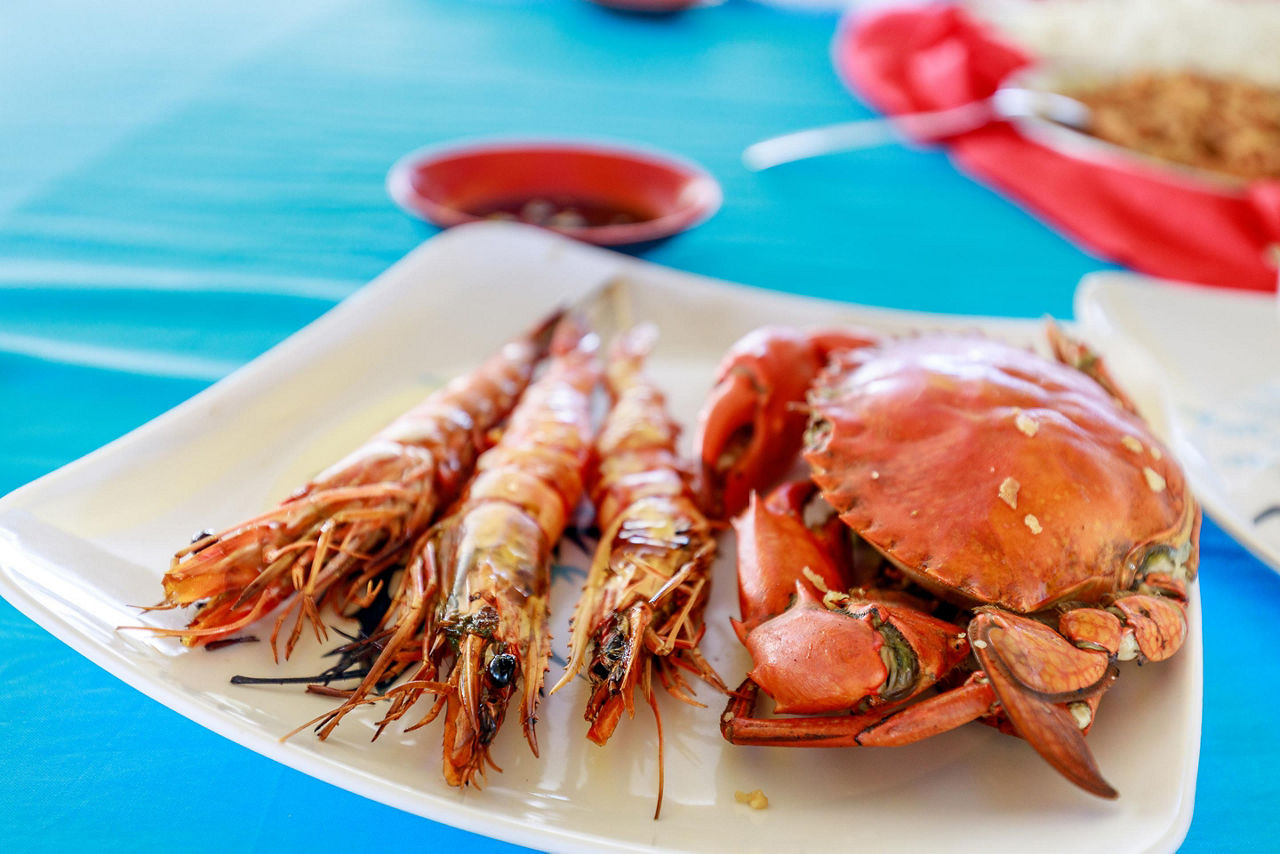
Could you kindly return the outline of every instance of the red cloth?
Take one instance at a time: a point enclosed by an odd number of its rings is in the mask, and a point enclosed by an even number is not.
[[[1007,123],[999,122],[946,141],[953,159],[966,172],[1006,194],[1095,253],[1148,274],[1187,281],[1262,291],[1277,289],[1274,247],[1280,244],[1280,181],[1255,181],[1244,195],[1232,196],[1080,160],[1031,142]],[[947,4],[867,13],[847,19],[837,35],[833,51],[838,72],[848,85],[888,114],[950,107],[990,96],[1007,75],[1032,61],[1030,57],[1000,39],[960,9]]]

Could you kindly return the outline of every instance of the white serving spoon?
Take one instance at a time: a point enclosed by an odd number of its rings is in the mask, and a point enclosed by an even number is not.
[[[747,147],[742,154],[743,163],[754,172],[786,163],[832,153],[873,147],[893,143],[939,140],[979,128],[994,121],[1030,117],[1037,117],[1080,130],[1088,130],[1091,118],[1089,107],[1075,99],[1052,92],[1014,87],[1000,88],[989,98],[942,110],[897,115],[891,118],[862,120],[815,127],[762,140]]]

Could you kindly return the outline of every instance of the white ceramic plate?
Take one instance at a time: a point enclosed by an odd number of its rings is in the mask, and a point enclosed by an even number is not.
[[[584,739],[582,682],[544,701],[539,726],[542,759],[533,758],[513,725],[497,738],[495,758],[506,772],[490,774],[484,790],[453,791],[440,779],[439,723],[409,735],[392,732],[369,744],[376,709],[349,718],[326,743],[305,733],[281,744],[278,737],[329,708],[332,701],[289,687],[229,686],[230,675],[273,673],[266,644],[236,646],[210,653],[115,627],[147,620],[177,626],[180,613],[139,614],[133,606],[157,601],[168,557],[195,530],[229,524],[268,506],[449,375],[457,374],[555,304],[583,297],[608,280],[619,283],[596,313],[620,323],[656,319],[664,332],[652,366],[684,423],[690,424],[723,349],[743,332],[763,323],[825,324],[855,322],[892,331],[921,327],[978,327],[1022,343],[1038,338],[1038,324],[894,313],[808,300],[705,280],[580,245],[517,225],[485,224],[460,228],[432,240],[325,317],[239,372],[153,423],[0,500],[0,594],[55,635],[137,689],[230,739],[320,779],[410,812],[498,838],[559,851],[828,851],[872,840],[881,848],[925,850],[1160,851],[1175,849],[1190,823],[1199,745],[1202,667],[1199,600],[1191,599],[1191,636],[1181,655],[1162,667],[1128,668],[1104,703],[1090,742],[1107,777],[1123,793],[1115,803],[1094,799],[1065,782],[1020,741],[978,725],[899,749],[790,750],[728,746],[717,733],[722,698],[700,691],[710,708],[691,708],[662,697],[667,753],[666,798],[661,821],[653,822],[656,760],[653,722],[642,712],[602,750]],[[727,624],[733,601],[731,554],[723,555],[705,643],[709,658],[732,683],[745,672],[745,660]],[[554,634],[561,645],[581,577],[561,570],[553,590]],[[303,648],[282,673],[319,672],[319,648]],[[735,803],[734,791],[758,788],[771,799],[766,811]]]
[[[1111,366],[1125,385],[1158,389],[1156,408],[1146,413],[1180,457],[1199,498],[1216,521],[1259,557],[1280,573],[1280,317],[1275,296],[1163,282],[1129,274],[1107,273],[1088,276],[1077,293],[1076,313],[1088,335],[1109,349]]]

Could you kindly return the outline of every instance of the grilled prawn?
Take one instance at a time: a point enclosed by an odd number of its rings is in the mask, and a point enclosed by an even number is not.
[[[457,378],[377,433],[364,445],[305,485],[274,509],[218,533],[206,533],[176,553],[163,580],[165,599],[155,608],[183,607],[202,602],[187,629],[155,630],[194,647],[235,633],[299,594],[277,620],[271,636],[273,649],[279,632],[291,613],[296,618],[284,652],[288,657],[308,620],[320,639],[326,634],[318,612],[327,601],[339,609],[361,604],[373,594],[375,576],[396,561],[407,546],[429,526],[438,511],[457,495],[485,442],[485,436],[509,414],[545,352],[554,317],[506,345],[471,374]]]
[[[572,620],[568,665],[553,694],[586,665],[592,688],[585,715],[590,740],[603,745],[614,731],[624,710],[633,717],[636,687],[653,706],[652,671],[672,695],[691,703],[680,669],[692,672],[722,691],[727,689],[696,647],[703,633],[702,616],[709,594],[709,569],[715,554],[715,537],[685,478],[675,447],[679,429],[667,414],[664,395],[642,370],[655,336],[655,327],[642,325],[616,341],[610,353],[606,383],[615,402],[596,443],[596,465],[590,491],[602,536]]]
[[[417,543],[403,578],[397,620],[387,626],[388,639],[366,679],[339,708],[325,716],[318,734],[325,738],[348,711],[368,701],[377,683],[416,654],[421,660],[413,678],[387,692],[393,703],[378,730],[404,715],[426,692],[439,698],[417,727],[432,721],[444,710],[444,776],[450,785],[463,786],[494,764],[488,754],[518,683],[522,685],[520,719],[529,744],[536,756],[536,710],[549,655],[548,603],[552,552],[583,492],[582,482],[591,446],[590,400],[599,378],[595,339],[567,321],[557,330],[550,367],[526,392],[500,442],[479,458],[476,475],[455,507]]]

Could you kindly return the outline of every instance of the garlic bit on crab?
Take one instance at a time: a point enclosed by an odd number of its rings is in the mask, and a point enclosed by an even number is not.
[[[978,719],[1023,738],[1068,779],[1099,797],[1115,797],[1084,741],[1101,697],[1117,676],[1119,660],[1160,661],[1173,655],[1185,640],[1187,589],[1197,570],[1200,511],[1181,470],[1107,372],[1098,356],[1051,325],[1048,338],[1058,361],[978,335],[932,334],[881,340],[864,331],[810,335],[782,329],[756,330],[729,353],[699,423],[703,486],[709,505],[736,516],[742,619],[734,625],[755,665],[722,716],[722,732],[733,743],[816,746],[908,744]],[[771,486],[800,451],[811,469],[812,482],[786,484],[763,497],[752,492]],[[772,697],[779,716],[757,717],[754,708],[760,690]]]

